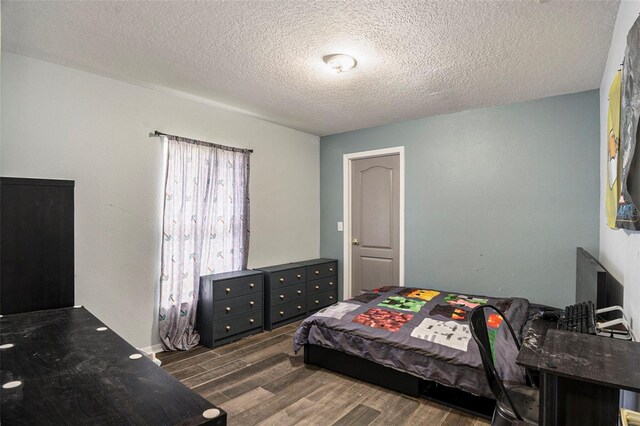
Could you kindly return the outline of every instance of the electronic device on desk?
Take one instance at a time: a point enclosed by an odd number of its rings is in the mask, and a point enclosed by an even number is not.
[[[628,320],[621,306],[611,306],[603,309],[599,309],[595,312],[599,315],[611,312],[619,312],[621,316],[612,320],[597,323],[597,334],[600,336],[608,337],[626,340],[636,340]]]
[[[578,246],[576,260],[576,304],[593,301],[596,316],[595,325],[596,335],[628,340],[635,340],[623,309],[624,290],[622,285],[597,259],[582,248]],[[589,325],[586,330],[589,332]]]
[[[596,309],[592,301],[588,301],[572,305],[566,307],[558,322],[558,329],[568,331],[580,333],[589,334],[626,340],[634,340],[634,336],[623,309],[619,306],[608,307],[600,309]],[[619,312],[622,317],[607,321],[599,322],[598,317],[610,312]]]
[[[583,249],[578,246],[577,251],[576,274],[576,292],[575,303],[591,301],[595,304],[595,309],[599,310],[604,308],[616,306],[624,306],[624,287],[596,258]],[[599,317],[606,321],[615,319],[619,317],[619,312],[615,310],[599,313]]]
[[[558,322],[558,329],[562,330],[595,335],[596,333],[596,311],[593,302],[589,301],[568,306],[565,308],[565,312]]]

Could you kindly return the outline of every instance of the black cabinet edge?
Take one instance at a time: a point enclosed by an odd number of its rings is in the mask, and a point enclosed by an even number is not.
[[[71,180],[45,179],[41,178],[28,178],[6,177],[0,177],[0,184],[15,185],[43,186],[51,186],[74,187],[75,185],[75,181]]]

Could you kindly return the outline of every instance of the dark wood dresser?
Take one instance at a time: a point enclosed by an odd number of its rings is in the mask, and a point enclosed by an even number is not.
[[[199,298],[197,307],[196,328],[200,334],[200,343],[208,347],[216,347],[247,336],[261,332],[263,328],[263,275],[261,271],[244,270],[234,272],[215,274],[201,277],[200,282]]]
[[[4,315],[16,313],[74,306],[74,181],[62,180],[15,178],[2,177],[0,181],[0,283],[0,313]]]
[[[321,258],[312,260],[265,267],[256,269],[264,273],[264,311],[265,315],[264,328],[270,330],[305,317],[314,312],[338,301],[337,289],[338,285],[337,272],[337,260]]]

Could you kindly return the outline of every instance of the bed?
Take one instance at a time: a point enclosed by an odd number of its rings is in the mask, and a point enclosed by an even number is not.
[[[503,311],[517,334],[521,335],[531,317],[529,301],[522,298],[499,298],[487,296],[468,295],[434,289],[395,287],[390,286],[363,293],[354,298],[329,306],[304,320],[294,335],[294,351],[305,350],[305,362],[310,363],[409,394],[421,395],[428,384],[434,383],[482,397],[494,398],[487,383],[477,347],[470,333],[466,318],[471,309],[480,304],[492,304]],[[487,319],[494,348],[497,368],[504,382],[509,385],[526,383],[524,370],[515,364],[517,349],[507,336],[507,328],[503,327],[499,315],[490,315]]]

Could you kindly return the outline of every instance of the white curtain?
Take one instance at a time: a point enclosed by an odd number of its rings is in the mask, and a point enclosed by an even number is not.
[[[162,344],[165,350],[187,350],[199,344],[199,336],[194,328],[200,276],[223,272],[245,269],[247,264],[249,241],[249,150],[226,147],[176,137],[169,135],[163,222],[159,331]]]

